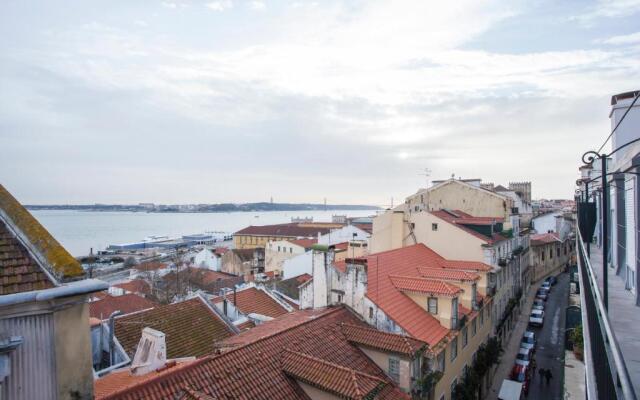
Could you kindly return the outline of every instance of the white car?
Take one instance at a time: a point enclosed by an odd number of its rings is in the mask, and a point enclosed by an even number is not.
[[[521,340],[520,346],[521,348],[534,350],[535,348],[536,342],[535,337],[535,333],[531,331],[525,331],[525,332]]]
[[[529,325],[534,326],[542,327],[543,326],[544,318],[544,311],[540,310],[532,310],[530,316],[529,321]]]
[[[528,366],[532,358],[532,353],[531,349],[521,348],[520,348],[516,357],[515,364],[518,365]]]
[[[549,293],[551,290],[551,283],[546,281],[541,285],[541,288],[547,290]]]

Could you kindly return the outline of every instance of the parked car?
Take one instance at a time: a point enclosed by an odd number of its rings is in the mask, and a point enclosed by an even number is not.
[[[551,283],[548,281],[544,281],[546,282],[543,282],[540,288],[543,289],[547,290],[549,293],[551,290]]]
[[[510,379],[523,384],[522,388],[525,394],[528,394],[529,384],[531,377],[531,369],[527,366],[516,364],[513,368],[511,372]]]
[[[535,337],[535,333],[531,331],[525,331],[525,332],[521,340],[520,347],[523,348],[531,349],[531,350],[535,351],[536,341]]]
[[[556,284],[557,282],[557,278],[554,276],[550,276],[545,279],[545,282],[549,282],[552,286]]]
[[[530,316],[529,321],[529,325],[532,326],[542,327],[543,326],[544,318],[544,311],[540,310],[532,310]]]
[[[544,310],[545,306],[545,304],[544,300],[538,299],[534,299],[532,308]]]
[[[516,357],[515,363],[518,365],[529,366],[529,364],[532,358],[533,353],[531,349],[521,348],[520,348]]]
[[[539,288],[536,293],[536,298],[546,301],[548,297],[548,290],[542,289],[544,288]]]

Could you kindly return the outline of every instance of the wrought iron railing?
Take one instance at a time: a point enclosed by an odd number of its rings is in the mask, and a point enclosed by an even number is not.
[[[584,342],[586,385],[587,398],[594,399],[613,399],[636,400],[636,395],[617,341],[611,326],[598,285],[595,273],[586,252],[579,229],[577,233],[578,262],[581,288],[580,292]]]

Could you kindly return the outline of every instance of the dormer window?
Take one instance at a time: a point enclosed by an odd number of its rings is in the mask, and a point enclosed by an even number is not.
[[[429,297],[431,298],[428,298],[428,310],[430,314],[436,315],[438,312],[438,303],[437,298],[433,297]]]

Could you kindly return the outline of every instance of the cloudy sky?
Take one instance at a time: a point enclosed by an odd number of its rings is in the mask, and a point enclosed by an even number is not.
[[[420,173],[429,167],[433,178],[477,177],[498,183],[531,179],[535,197],[572,197],[581,152],[599,147],[611,128],[608,118],[610,95],[640,88],[640,1],[494,1],[490,0],[422,1],[186,1],[71,1],[61,2],[14,0],[0,3],[0,181],[24,203],[176,203],[264,201],[301,202],[388,204],[392,196],[398,201],[427,183]]]

